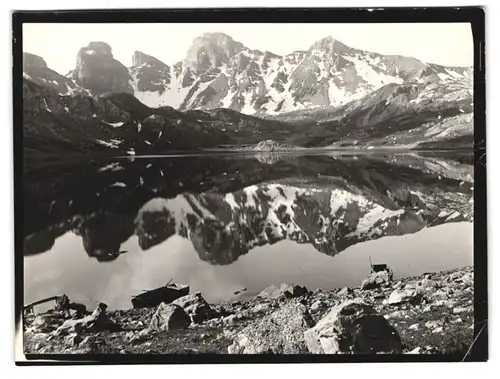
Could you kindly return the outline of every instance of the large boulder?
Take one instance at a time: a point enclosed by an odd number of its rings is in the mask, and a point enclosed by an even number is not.
[[[288,284],[283,284],[280,286],[280,290],[289,298],[299,297],[305,295],[309,292],[307,288],[304,286],[297,285],[293,284],[292,285]]]
[[[107,305],[103,303],[99,303],[92,314],[79,319],[74,319],[66,320],[55,332],[56,335],[63,335],[73,333],[78,333],[76,334],[96,332],[104,330],[116,329],[117,325],[109,319],[106,313]]]
[[[387,304],[394,304],[392,305],[408,302],[414,303],[418,303],[421,299],[421,294],[415,289],[397,289],[392,292],[387,300]]]
[[[367,290],[372,289],[379,288],[390,283],[388,273],[385,271],[379,271],[381,272],[376,272],[372,273],[365,278],[362,282],[361,287],[362,290]]]
[[[262,299],[271,300],[283,299],[285,296],[279,288],[274,285],[272,285],[267,287],[258,294],[257,297]]]
[[[299,297],[304,295],[308,293],[308,289],[304,286],[285,284],[283,283],[279,288],[274,285],[269,286],[260,292],[257,296],[262,299],[271,300],[277,300],[281,299]]]
[[[284,306],[278,310],[246,327],[234,338],[233,344],[228,347],[229,354],[260,354],[264,353],[279,354],[298,354],[307,352],[304,339],[304,331],[314,325],[314,321],[304,305],[295,303],[291,303]]]
[[[167,331],[187,328],[191,322],[190,318],[183,308],[175,304],[171,304],[161,303],[158,307],[156,311],[153,315],[150,322],[150,329],[157,331]]]
[[[466,273],[460,278],[461,282],[468,286],[472,286],[474,282],[474,276],[472,272],[467,272],[469,273]]]
[[[350,301],[341,304],[334,308],[313,327],[304,332],[304,339],[309,352],[316,354],[344,354],[401,353],[402,349],[401,340],[396,330],[380,315],[370,306],[361,302]]]
[[[195,292],[197,293],[187,295],[179,298],[171,303],[181,307],[188,315],[194,323],[200,323],[206,320],[217,317],[218,313],[209,305],[203,297],[200,292]]]

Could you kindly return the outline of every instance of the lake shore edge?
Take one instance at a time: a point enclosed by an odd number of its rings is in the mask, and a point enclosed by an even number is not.
[[[459,268],[398,279],[388,282],[380,282],[357,287],[310,291],[304,287],[296,285],[271,286],[249,300],[208,304],[199,292],[182,297],[171,304],[162,304],[156,307],[121,310],[108,310],[102,302],[91,315],[82,316],[54,309],[44,313],[26,315],[23,320],[24,354],[137,354],[270,353],[279,354],[329,353],[324,347],[316,351],[307,337],[308,331],[328,323],[335,311],[354,303],[363,305],[362,316],[383,318],[395,330],[399,340],[397,352],[405,354],[466,354],[472,342],[474,329],[473,280],[474,270],[471,265]],[[293,323],[298,323],[288,334],[281,332]],[[356,354],[356,349],[351,346],[350,350]]]

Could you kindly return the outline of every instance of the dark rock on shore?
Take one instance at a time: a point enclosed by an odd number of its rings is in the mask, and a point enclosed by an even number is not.
[[[280,289],[287,297],[292,298],[299,297],[305,295],[309,293],[308,289],[305,286],[295,285],[282,284],[280,288]]]

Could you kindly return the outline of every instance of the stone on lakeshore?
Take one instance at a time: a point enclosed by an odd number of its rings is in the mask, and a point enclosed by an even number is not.
[[[151,335],[152,334],[152,330],[148,328],[145,328],[138,332],[131,332],[127,333],[128,338],[130,343],[133,344],[137,344],[146,341]]]
[[[71,334],[66,337],[66,342],[72,346],[78,346],[82,341],[83,339],[80,334],[74,333],[72,334]]]
[[[267,300],[274,300],[283,299],[286,297],[280,289],[274,285],[271,285],[266,288],[260,292],[257,296],[258,297]]]
[[[184,329],[188,327],[191,322],[190,318],[184,310],[183,308],[175,304],[171,304],[161,303],[158,307],[155,313],[154,313],[150,322],[150,329],[157,331],[167,331],[179,329]]]
[[[452,309],[453,314],[457,314],[465,312],[468,310],[466,307],[455,307],[454,309],[453,307],[453,311]]]
[[[401,281],[397,281],[399,282],[394,283],[392,286],[393,289],[397,289],[403,286],[403,282]]]
[[[304,332],[304,336],[308,350],[315,354],[336,354],[345,353],[358,354],[381,353],[402,353],[402,344],[398,333],[389,323],[370,306],[362,302],[347,301],[334,308],[313,327]]]
[[[461,281],[468,286],[473,285],[473,273],[466,273],[461,277]]]
[[[287,284],[283,283],[279,288],[274,285],[269,286],[259,293],[256,297],[267,300],[283,300],[283,299],[299,297],[309,293],[308,289],[304,286],[301,286],[293,284]]]
[[[293,284],[286,284],[282,283],[280,287],[280,291],[284,293],[287,298],[293,298],[302,296],[308,293],[308,289],[304,286],[297,285]]]
[[[326,307],[326,304],[323,302],[319,300],[317,300],[310,306],[310,310],[313,311],[318,311]]]
[[[91,315],[78,319],[74,319],[66,320],[55,332],[56,335],[62,335],[72,333],[78,333],[76,334],[95,332],[99,331],[112,329],[116,327],[116,326],[108,317],[106,313],[107,305],[103,303],[99,303],[98,305]]]
[[[384,271],[379,271],[381,272],[376,272],[372,273],[365,278],[362,282],[361,287],[362,290],[368,290],[382,287],[383,286],[387,285],[390,283],[389,279],[389,275],[388,273]]]
[[[404,289],[417,289],[418,285],[418,283],[416,282],[410,282],[405,285]]]
[[[180,306],[189,316],[194,323],[200,323],[206,320],[218,317],[218,313],[209,305],[203,297],[199,291],[195,293],[184,296],[177,299],[171,303]]]
[[[224,325],[231,325],[233,324],[235,319],[236,319],[236,315],[234,314],[228,316],[223,318],[222,321]]]
[[[228,348],[229,354],[261,354],[265,353],[278,354],[297,354],[306,353],[307,351],[304,341],[304,331],[314,325],[314,322],[304,305],[295,303],[285,305],[276,311],[265,317],[245,327],[234,339],[232,344]]]
[[[252,313],[258,313],[270,311],[271,307],[268,303],[264,303],[262,304],[258,304],[254,307],[251,310]]]
[[[352,293],[352,289],[351,289],[347,287],[343,287],[340,291],[337,292],[337,295],[341,296],[345,296],[350,294]]]
[[[434,329],[437,328],[442,325],[442,322],[437,320],[433,320],[435,321],[430,321],[426,322],[425,327],[430,329]]]
[[[417,302],[421,296],[415,289],[395,289],[390,295],[387,301],[388,304],[397,304],[409,302],[413,302],[411,303]]]

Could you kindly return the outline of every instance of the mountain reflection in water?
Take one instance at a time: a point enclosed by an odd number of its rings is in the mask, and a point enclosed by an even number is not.
[[[300,250],[309,260],[313,251],[329,258],[357,244],[387,236],[399,236],[416,233],[425,228],[446,224],[472,221],[473,171],[471,154],[441,154],[425,155],[322,155],[250,156],[236,155],[142,158],[122,158],[25,170],[24,183],[24,244],[25,266],[32,259],[49,260],[58,242],[65,243],[66,255],[81,254],[82,248],[90,258],[102,265],[121,266],[120,261],[139,262],[141,258],[129,257],[147,251],[165,249],[164,254],[172,254],[171,249],[195,251],[200,260],[216,266],[234,264],[246,254],[267,258],[261,251],[277,251],[270,245],[283,246],[295,251],[294,260],[300,260]],[[68,281],[64,276],[65,266],[55,262],[57,277],[46,275],[41,286],[47,292],[56,281]],[[272,283],[272,278],[260,279],[262,288]],[[85,295],[85,284],[81,283],[78,291]],[[32,290],[28,297],[39,295],[40,290]],[[31,283],[25,271],[25,282]],[[166,276],[157,285],[170,279]],[[445,251],[436,254],[449,254]]]

